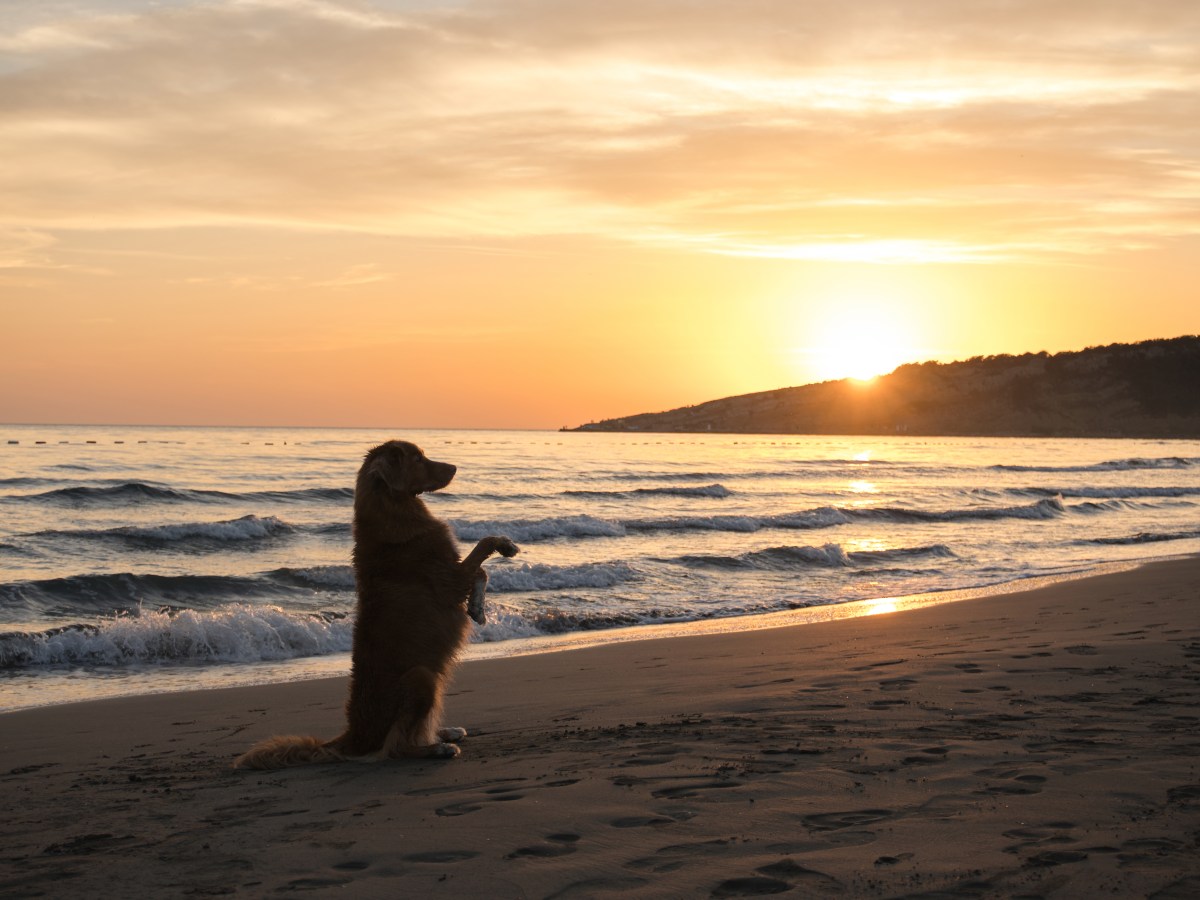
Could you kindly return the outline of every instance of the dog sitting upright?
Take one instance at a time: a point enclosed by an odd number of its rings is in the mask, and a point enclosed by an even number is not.
[[[445,487],[457,473],[455,465],[432,461],[414,444],[393,440],[369,450],[358,473],[354,502],[354,563],[357,597],[346,730],[328,742],[314,737],[279,736],[258,743],[234,762],[238,768],[266,769],[348,759],[383,759],[391,757],[455,757],[460,752],[456,742],[467,735],[465,729],[438,727],[443,692],[468,631],[468,598],[474,618],[482,622],[482,599],[487,577],[480,565],[495,552],[511,558],[519,549],[507,537],[487,536],[461,562],[450,527],[432,515],[418,495]]]

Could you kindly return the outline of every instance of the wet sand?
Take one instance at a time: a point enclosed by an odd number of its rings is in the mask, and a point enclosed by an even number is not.
[[[1200,559],[1189,558],[1034,590],[898,613],[770,630],[660,639],[462,665],[448,699],[446,723],[470,729],[460,759],[314,766],[271,773],[232,771],[229,762],[255,740],[278,732],[334,736],[340,729],[344,679],[91,702],[0,714],[0,894],[6,897],[240,895],[391,897],[737,897],[789,892],[794,896],[979,897],[1200,897]]]

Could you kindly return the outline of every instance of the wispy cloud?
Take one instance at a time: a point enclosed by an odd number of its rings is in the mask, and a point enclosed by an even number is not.
[[[1200,111],[1200,8],[1193,1],[1106,5],[1057,0],[978,3],[818,2],[524,2],[460,3],[321,0],[212,0],[155,5],[113,2],[49,7],[0,41],[0,133],[6,165],[0,170],[0,227],[37,229],[236,225],[357,230],[438,239],[574,233],[666,244],[695,252],[896,263],[997,261],[1050,254],[1088,254],[1200,232],[1194,205],[1200,197]],[[367,270],[342,279],[384,277]]]

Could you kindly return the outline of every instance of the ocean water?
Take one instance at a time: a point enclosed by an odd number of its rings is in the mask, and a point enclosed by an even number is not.
[[[366,449],[393,436],[411,440],[460,469],[449,488],[425,498],[435,514],[449,521],[466,551],[485,534],[506,534],[522,547],[517,558],[490,561],[489,624],[474,631],[472,654],[526,652],[585,635],[594,642],[629,637],[628,627],[733,619],[913,594],[952,591],[1090,571],[1101,565],[1200,552],[1200,442],[1176,441],[605,434],[548,432],[0,426],[0,709],[111,695],[286,679],[348,671],[354,603],[350,521],[354,475]]]

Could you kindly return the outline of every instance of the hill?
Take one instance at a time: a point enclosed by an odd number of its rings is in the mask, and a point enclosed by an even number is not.
[[[1072,352],[990,356],[943,364],[935,362],[907,364],[870,382],[839,380],[730,397],[663,412],[641,414],[586,424],[569,431],[712,432],[784,434],[879,434],[1090,437],[1200,437],[1200,335],[1127,344],[1115,344]]]

